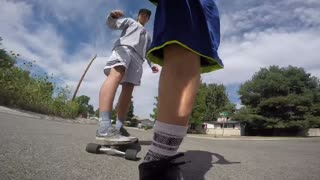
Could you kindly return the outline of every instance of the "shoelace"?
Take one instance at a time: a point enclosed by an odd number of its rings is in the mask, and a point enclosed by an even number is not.
[[[117,134],[117,130],[113,128],[109,128],[109,129],[104,130],[108,132],[108,134]],[[98,134],[100,134],[101,133],[101,131],[100,133],[98,129],[96,132]]]
[[[130,134],[126,129],[122,127],[120,130],[120,134],[124,136],[130,136]]]

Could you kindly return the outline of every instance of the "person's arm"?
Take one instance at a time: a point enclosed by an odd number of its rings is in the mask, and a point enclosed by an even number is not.
[[[147,59],[146,60],[150,68],[154,67],[153,66],[153,63]]]
[[[148,59],[147,61],[153,73],[158,73],[159,72],[159,68],[150,61]]]
[[[157,73],[159,71],[157,66],[155,65],[153,64],[155,63],[153,63],[147,59],[145,57],[145,59],[147,62],[153,73]]]
[[[109,28],[117,30],[118,29],[123,30],[125,29],[133,23],[133,21],[129,18],[123,18],[124,14],[123,12],[119,10],[114,10],[116,11],[112,11],[107,18],[107,22],[106,23]]]
[[[145,59],[147,62],[153,73],[157,73],[159,70],[157,66],[156,66],[150,61],[146,58]],[[150,36],[147,35],[148,40],[147,41],[147,50],[150,49],[151,43],[152,40],[151,40]]]

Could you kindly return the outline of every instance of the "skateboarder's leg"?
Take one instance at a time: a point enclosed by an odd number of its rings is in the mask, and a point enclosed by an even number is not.
[[[112,111],[113,103],[116,91],[123,77],[125,72],[125,68],[122,66],[117,66],[113,68],[112,68],[109,75],[104,82],[100,90],[99,99],[99,108],[100,112],[110,112]]]
[[[220,40],[220,35],[219,12],[213,0],[201,0],[197,1],[191,0],[179,0],[175,1],[169,0],[165,0],[157,1],[151,1],[158,4],[154,22],[153,41],[147,55],[150,60],[163,66],[160,81],[158,111],[158,118],[154,127],[154,132],[153,141],[143,163],[139,165],[140,180],[158,179],[183,179],[178,167],[182,163],[176,163],[176,159],[182,156],[182,154],[176,154],[179,147],[183,139],[186,134],[188,121],[190,115],[192,111],[193,105],[200,81],[200,72],[208,72],[223,68],[223,64],[218,55],[217,50]]]
[[[122,83],[122,90],[118,101],[117,108],[117,116],[116,129],[119,130],[122,128],[128,112],[131,100],[134,87],[134,84],[125,82],[127,83]]]
[[[99,139],[109,141],[130,141],[130,138],[122,136],[118,130],[114,128],[111,124],[111,114],[116,91],[120,83],[122,84],[125,79],[126,81],[129,70],[130,63],[132,58],[131,55],[132,50],[130,48],[123,46],[118,46],[113,50],[111,55],[108,60],[104,68],[104,72],[108,77],[103,84],[100,91],[99,104],[101,119],[100,126],[96,134],[96,139]]]
[[[187,126],[189,117],[191,114],[194,101],[198,88],[200,81],[200,57],[197,55],[177,44],[169,45],[164,48],[164,64],[161,75],[160,79],[159,92],[159,99],[158,120],[163,123],[166,123],[181,126]]]
[[[102,85],[100,90],[99,99],[99,107],[100,115],[101,119],[99,128],[96,135],[103,134],[105,133],[101,133],[112,127],[111,120],[111,115],[113,104],[114,99],[116,91],[123,77],[125,72],[125,68],[122,66],[116,66],[110,70],[110,72],[107,78]]]
[[[151,146],[148,153],[145,158],[145,161],[159,160],[161,158],[175,155],[187,131],[188,120],[191,113],[196,94],[200,80],[200,57],[197,55],[178,45],[169,45],[164,48],[164,63],[160,78],[159,93],[158,116],[154,132],[155,132],[153,141],[156,146],[152,145]],[[166,141],[165,139],[169,139],[171,141]],[[166,143],[168,142],[175,142],[173,143]]]
[[[135,86],[140,86],[141,82],[141,79],[143,71],[143,61],[141,61],[141,57],[134,51],[130,51],[130,55],[131,59],[130,63],[123,78],[121,82],[122,88],[122,90],[118,101],[117,110],[117,118],[116,129],[120,131],[121,135],[129,137],[131,135],[123,128],[123,124],[127,116],[127,114],[129,109],[133,91]]]
[[[123,77],[125,72],[125,68],[122,66],[116,66],[112,68],[111,68],[110,72],[108,75],[108,77],[103,84],[100,90],[99,105],[100,115],[101,119],[99,128],[96,133],[96,139],[100,140],[111,141],[118,141],[116,142],[125,141],[130,141],[130,138],[126,137],[120,135],[119,131],[118,131],[112,126],[111,121],[111,115],[112,107],[116,91]]]
[[[192,52],[187,50],[181,46],[175,44],[164,47],[164,63],[160,77],[158,111],[158,118],[154,127],[154,131],[153,142],[145,158],[143,163],[139,165],[140,180],[149,180],[160,176],[164,179],[183,179],[180,171],[176,164],[172,163],[177,158],[181,157],[181,154],[176,154],[179,147],[187,131],[188,121],[190,115],[191,115],[193,104],[195,100],[196,94],[200,81],[200,57]],[[160,164],[168,164],[169,169]]]

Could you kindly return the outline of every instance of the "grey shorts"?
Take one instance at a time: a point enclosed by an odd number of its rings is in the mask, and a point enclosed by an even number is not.
[[[124,46],[119,46],[114,49],[106,64],[104,68],[104,73],[108,76],[110,72],[111,69],[117,66],[121,66],[125,67],[125,74],[121,82],[122,83],[130,83],[136,85],[134,86],[139,86],[141,83],[141,79],[143,71],[143,61],[139,55],[132,49],[128,47]]]

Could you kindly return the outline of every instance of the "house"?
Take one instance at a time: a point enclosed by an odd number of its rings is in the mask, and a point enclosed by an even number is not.
[[[154,122],[148,119],[143,119],[145,120],[140,120],[138,126],[138,128],[150,129],[153,128],[154,124]]]
[[[232,121],[232,120],[225,117],[220,117],[222,118],[218,118],[216,122],[206,122],[202,124],[205,133],[208,134],[218,136],[240,136],[244,134],[242,126],[241,128],[241,123],[237,121]]]
[[[242,127],[240,122],[236,121],[231,121],[233,120],[226,118],[228,117],[220,117],[222,118],[218,118],[217,121],[211,122],[205,122],[198,126],[190,125],[188,129],[188,133],[205,134],[207,134],[217,136],[240,136],[244,135],[244,128]]]
[[[139,124],[138,122],[138,128],[144,128],[149,129],[153,128],[154,125],[154,121],[147,119],[138,119]]]

